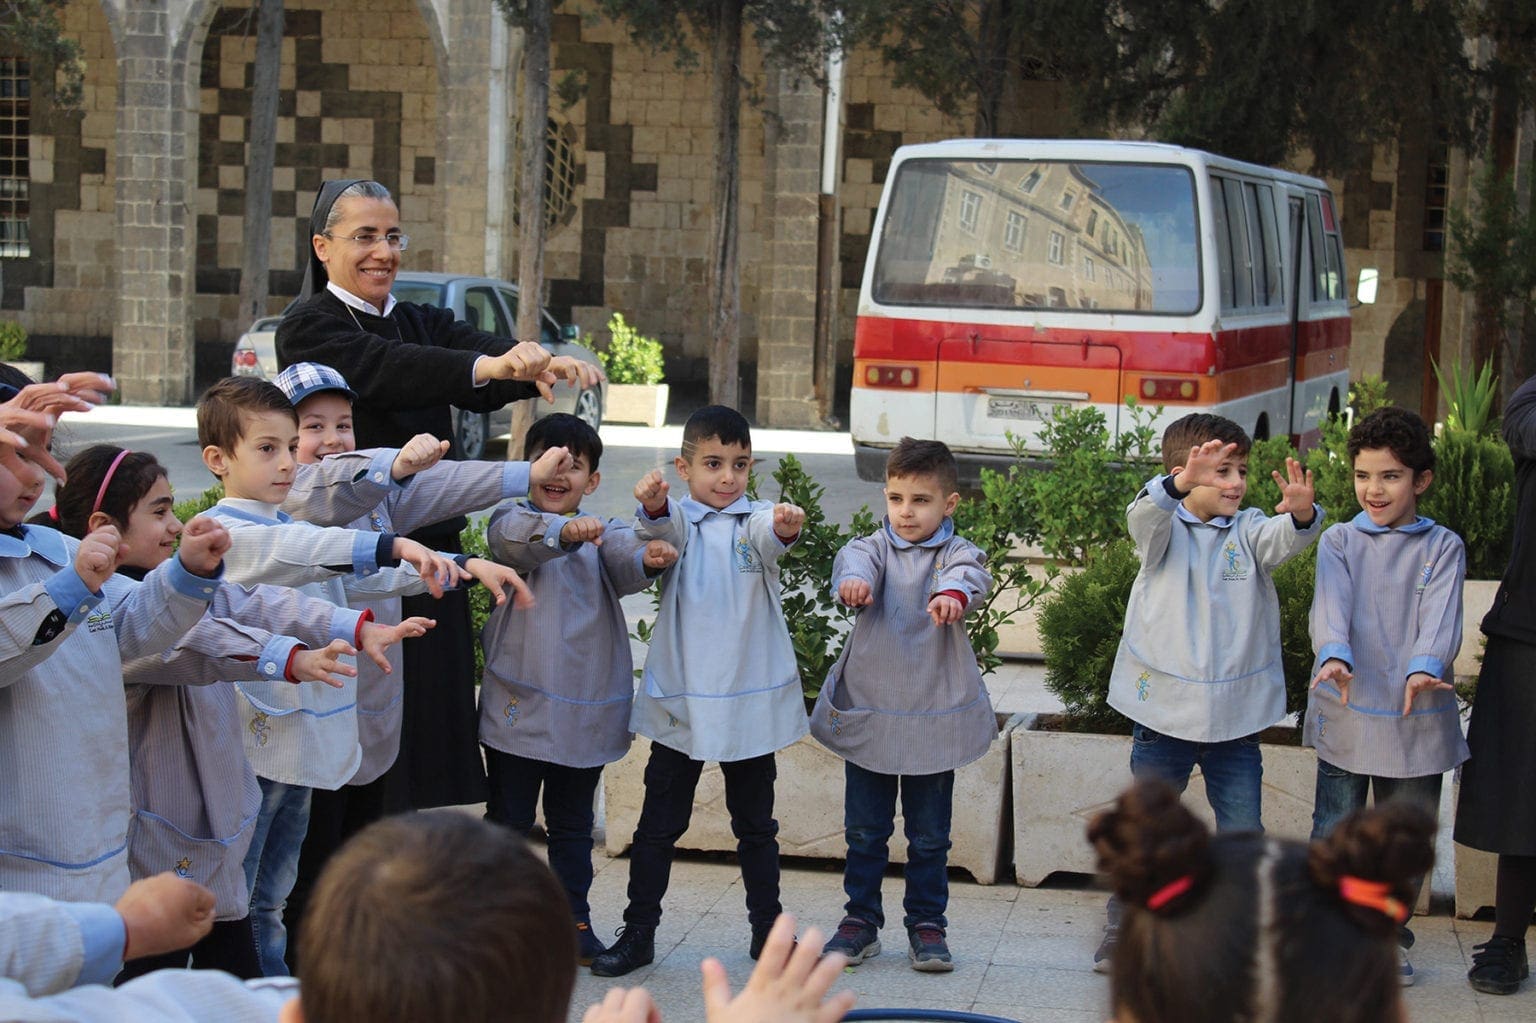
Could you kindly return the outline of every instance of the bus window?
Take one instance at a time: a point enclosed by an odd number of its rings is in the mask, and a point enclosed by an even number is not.
[[[1262,261],[1260,279],[1262,283],[1262,302],[1269,306],[1281,306],[1284,300],[1280,237],[1275,217],[1273,186],[1247,184],[1248,197],[1256,211]]]
[[[1340,250],[1340,243],[1338,235],[1330,232],[1326,237],[1327,279],[1327,299],[1332,300],[1338,300],[1344,298],[1344,290],[1342,276],[1342,254]]]
[[[1234,307],[1249,308],[1255,304],[1253,262],[1247,218],[1244,211],[1242,183],[1234,179],[1222,178],[1222,185],[1226,200],[1227,218],[1231,241]]]
[[[1231,243],[1224,191],[1219,178],[1213,177],[1211,181],[1211,202],[1214,232],[1216,240],[1218,270],[1221,298],[1220,308],[1224,313],[1235,307]]]
[[[1317,194],[1308,194],[1306,202],[1306,217],[1312,268],[1312,299],[1316,301],[1326,300],[1328,296],[1328,281],[1327,258],[1325,251],[1321,207]]]

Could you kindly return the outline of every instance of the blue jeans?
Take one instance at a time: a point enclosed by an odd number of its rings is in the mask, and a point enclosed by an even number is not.
[[[1317,766],[1313,821],[1311,840],[1316,841],[1329,835],[1337,824],[1350,813],[1365,806],[1368,788],[1373,790],[1377,806],[1393,799],[1413,802],[1437,818],[1443,778],[1442,774],[1405,778],[1392,778],[1353,773],[1319,759]]]
[[[891,775],[868,771],[850,762],[845,764],[845,831],[848,850],[844,879],[846,913],[882,927],[884,923],[880,884],[889,861],[888,842],[894,831],[895,804],[899,788],[908,848],[905,868],[904,925],[909,929],[918,923],[931,922],[947,928],[945,913],[948,899],[947,858],[950,842],[954,771],[926,775]]]
[[[256,951],[264,976],[287,976],[289,971],[284,960],[287,938],[282,916],[286,900],[297,878],[300,853],[308,827],[312,789],[307,787],[290,785],[258,778],[262,793],[262,803],[255,827],[251,846],[244,861],[244,870],[251,898],[250,914]]]
[[[1208,802],[1215,813],[1218,831],[1261,831],[1262,765],[1257,735],[1213,743],[1195,742],[1164,735],[1140,724],[1134,724],[1130,764],[1133,777],[1162,779],[1181,793],[1185,790],[1194,767],[1199,766],[1204,777]]]

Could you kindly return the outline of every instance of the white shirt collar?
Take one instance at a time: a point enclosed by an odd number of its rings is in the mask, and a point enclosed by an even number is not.
[[[356,296],[342,288],[333,281],[327,280],[327,290],[352,308],[376,316],[389,316],[396,304],[396,300],[392,293],[387,296],[382,314],[370,303]]]

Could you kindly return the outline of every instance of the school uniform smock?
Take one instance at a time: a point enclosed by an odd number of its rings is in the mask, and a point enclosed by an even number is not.
[[[1362,511],[1352,521],[1331,526],[1319,541],[1315,594],[1309,626],[1317,655],[1312,672],[1333,657],[1345,662],[1353,673],[1346,706],[1336,685],[1324,680],[1311,689],[1304,727],[1303,744],[1316,747],[1321,760],[1357,774],[1404,779],[1441,774],[1469,757],[1454,691],[1420,692],[1406,717],[1401,712],[1407,676],[1419,671],[1449,681],[1462,636],[1462,584],[1465,573],[1464,545],[1458,535],[1422,516],[1400,529],[1378,526]]]
[[[961,591],[969,608],[988,593],[993,582],[984,567],[986,556],[977,546],[955,535],[952,520],[947,518],[934,535],[915,545],[890,532],[888,520],[878,533],[851,541],[835,557],[831,587],[834,594],[845,579],[868,581],[874,603],[857,610],[853,628],[818,697],[811,718],[811,732],[825,746],[865,770],[890,775],[926,775],[952,770],[983,756],[997,732],[996,720],[963,620],[936,628],[926,609],[932,597],[944,591]]]
[[[1203,522],[1183,508],[1163,475],[1150,480],[1127,509],[1128,526],[1142,564],[1129,596],[1124,629],[1111,676],[1108,703],[1130,719],[1166,735],[1194,742],[1221,742],[1253,734],[1279,721],[1286,711],[1277,593],[1270,573],[1305,548],[1323,531],[1324,512],[1314,503],[1312,523],[1302,529],[1290,514],[1270,517],[1254,507]]]
[[[493,515],[486,532],[491,554],[498,561],[522,572],[537,602],[531,609],[518,610],[509,603],[493,609],[482,636],[485,660],[480,699],[480,739],[486,746],[509,754],[575,768],[597,767],[623,757],[631,745],[630,718],[634,685],[628,630],[619,597],[644,590],[652,582],[643,565],[644,546],[631,524],[608,518],[599,544],[562,544],[559,532],[570,519],[518,501],[501,506]]]
[[[679,550],[679,559],[663,575],[661,603],[644,671],[631,714],[631,730],[698,761],[738,761],[777,751],[807,734],[808,726],[796,660],[781,606],[778,561],[787,547],[773,532],[773,503],[742,498],[721,510],[687,498],[668,501],[667,515],[651,520],[641,508],[635,524],[639,538],[666,540]]]
[[[220,581],[191,575],[175,557],[149,574],[142,584],[117,575],[107,580],[98,594],[89,590],[72,565],[79,542],[50,528],[26,525],[0,533],[0,778],[5,778],[0,808],[0,889],[32,892],[72,901],[115,901],[129,885],[126,851],[130,801],[127,730],[122,661],[164,651],[201,618]]]

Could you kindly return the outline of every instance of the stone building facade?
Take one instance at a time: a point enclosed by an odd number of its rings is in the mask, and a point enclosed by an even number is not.
[[[66,31],[84,44],[87,77],[79,111],[54,110],[41,86],[31,91],[26,252],[0,256],[0,314],[26,326],[51,371],[111,366],[130,402],[179,403],[226,370],[231,343],[247,324],[237,308],[255,10],[206,0],[73,0],[65,15]],[[411,242],[405,266],[516,278],[514,154],[518,38],[483,0],[287,0],[272,216],[271,312],[279,312],[297,289],[313,190],[327,176],[375,177],[395,191]],[[579,1],[562,5],[554,29],[554,76],[579,71],[584,88],[579,102],[551,113],[563,189],[545,266],[550,310],[600,337],[613,310],[664,341],[673,378],[703,378],[708,343],[703,289],[709,246],[712,151],[708,73],[678,71],[670,56],[650,53]],[[763,65],[749,42],[743,70],[761,97],[743,110],[741,153],[742,354],[759,422],[779,426],[815,426],[822,421],[812,378],[824,100],[821,88]],[[1421,369],[1426,331],[1440,323],[1439,255],[1425,247],[1425,203],[1437,166],[1427,141],[1408,139],[1363,170],[1336,182],[1352,267],[1377,265],[1384,280],[1381,302],[1357,315],[1352,372]],[[918,96],[895,88],[877,55],[860,51],[845,61],[839,132],[837,362],[851,364],[853,312],[872,221],[890,155],[898,145],[970,133]],[[1073,133],[1063,96],[1040,85],[1023,94],[1027,130],[1041,136]],[[1446,358],[1458,355],[1459,324],[1448,324],[1434,338]]]

